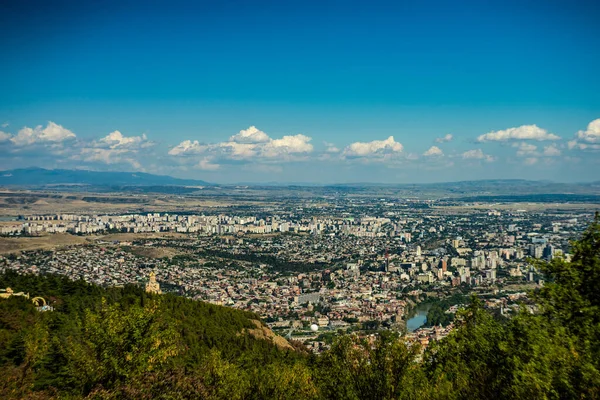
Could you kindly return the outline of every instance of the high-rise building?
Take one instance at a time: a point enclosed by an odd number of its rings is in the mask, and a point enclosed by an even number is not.
[[[440,266],[441,270],[445,273],[447,270],[447,261],[444,259],[443,258],[440,262]]]

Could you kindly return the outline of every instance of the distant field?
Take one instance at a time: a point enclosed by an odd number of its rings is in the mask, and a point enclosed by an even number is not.
[[[147,239],[164,238],[187,238],[191,237],[188,234],[171,232],[166,232],[162,233],[119,233],[104,235],[93,236],[93,240],[116,241],[126,242],[130,241]]]
[[[160,212],[195,212],[200,213],[204,210],[234,206],[247,206],[275,204],[270,200],[260,201],[253,199],[242,199],[219,195],[197,196],[185,196],[165,194],[122,194],[66,193],[31,191],[0,191],[0,215],[13,217],[18,216],[62,214],[114,214]]]
[[[117,234],[79,236],[68,234],[45,234],[41,236],[31,237],[0,237],[0,254],[16,253],[21,251],[44,250],[50,250],[71,245],[90,244],[95,244],[99,241],[111,241],[128,242],[136,240],[163,238],[188,238],[188,235],[179,233],[119,233]],[[151,258],[171,257],[180,253],[173,249],[163,248],[141,247],[135,247],[133,253]]]
[[[171,258],[175,256],[183,254],[179,251],[175,249],[168,247],[153,247],[139,246],[135,246],[130,248],[130,252],[138,256],[149,258]]]
[[[480,203],[468,205],[444,206],[433,206],[436,210],[441,211],[445,210],[451,212],[467,212],[471,210],[491,209],[496,210],[507,210],[514,211],[518,210],[533,211],[563,210],[568,211],[579,211],[592,212],[600,209],[600,203],[520,203]]]
[[[90,237],[82,237],[66,234],[50,234],[47,235],[36,237],[0,238],[0,254],[5,254],[23,251],[38,250],[52,250],[61,247],[88,243],[92,242]]]

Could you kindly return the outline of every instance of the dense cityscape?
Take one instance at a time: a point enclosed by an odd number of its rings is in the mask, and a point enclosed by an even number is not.
[[[437,206],[431,201],[399,201],[372,199],[339,203],[334,207],[288,206],[255,215],[209,215],[158,213],[116,215],[30,215],[3,225],[2,232],[7,237],[61,234],[76,235],[91,239],[88,243],[61,248],[51,252],[40,250],[5,255],[0,260],[0,271],[11,269],[22,273],[58,274],[104,286],[145,285],[153,272],[161,289],[195,299],[255,312],[283,336],[301,341],[317,353],[327,348],[336,334],[357,331],[367,334],[382,329],[404,332],[408,338],[422,343],[443,338],[452,328],[452,316],[472,292],[484,297],[487,307],[508,316],[527,300],[527,291],[544,284],[544,278],[535,267],[535,259],[550,261],[555,257],[570,258],[570,240],[578,236],[593,217],[588,212],[505,210],[498,210],[492,205],[478,211]],[[443,305],[443,315],[427,322],[427,313],[435,302]],[[313,324],[319,328],[318,333],[310,329]],[[444,300],[453,297],[455,305]]]

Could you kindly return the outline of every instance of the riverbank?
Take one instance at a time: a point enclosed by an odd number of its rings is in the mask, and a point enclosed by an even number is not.
[[[411,313],[412,315],[406,322],[406,327],[408,332],[413,332],[426,324],[427,320],[427,315],[432,304],[428,303],[418,303],[414,309]]]

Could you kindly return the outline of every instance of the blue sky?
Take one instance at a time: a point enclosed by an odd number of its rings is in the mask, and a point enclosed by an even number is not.
[[[0,50],[4,60],[0,64],[0,170],[30,166],[140,171],[221,182],[428,182],[494,178],[549,179],[559,181],[599,180],[600,160],[600,4],[590,1],[471,1],[355,2],[339,1],[97,2],[3,2],[0,6]]]

